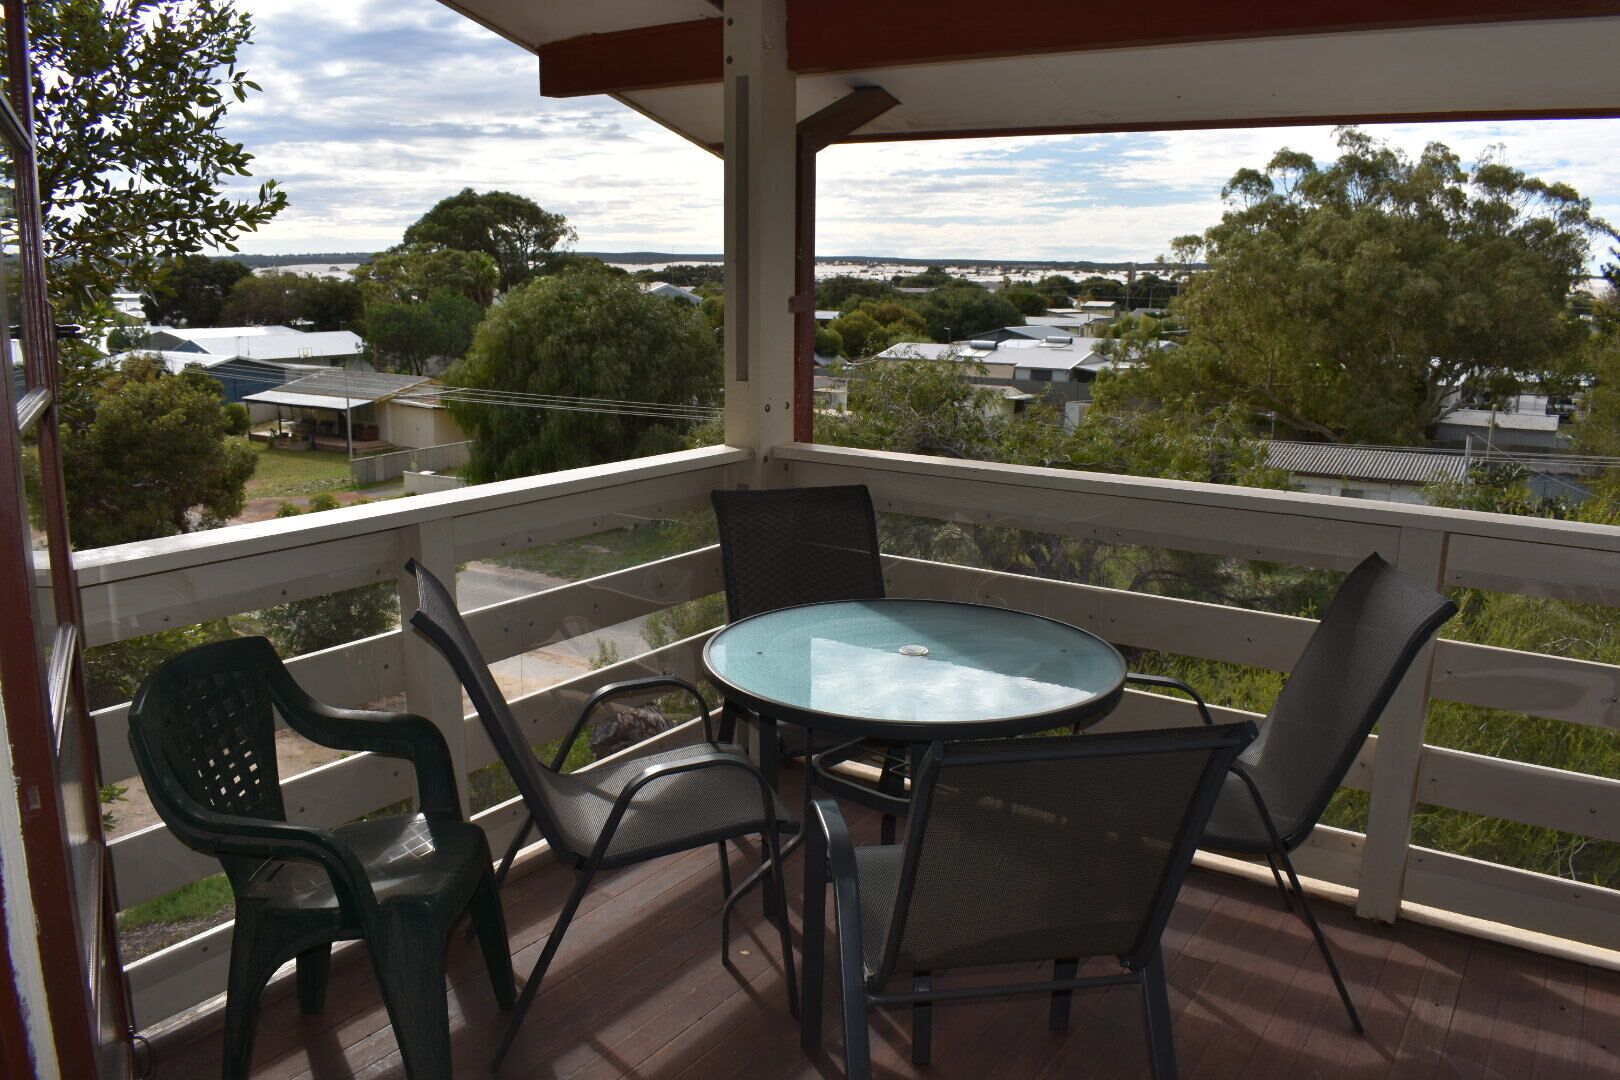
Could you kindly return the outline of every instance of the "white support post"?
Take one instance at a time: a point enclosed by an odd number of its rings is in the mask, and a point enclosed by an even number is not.
[[[765,486],[771,471],[769,450],[793,438],[794,318],[789,306],[795,291],[796,129],[795,76],[787,67],[787,0],[730,0],[724,11],[725,93],[725,433],[727,444],[752,450],[755,456],[738,481],[754,487]]]
[[[455,673],[436,648],[407,625],[418,599],[414,577],[402,569],[407,560],[414,558],[443,582],[453,599],[456,595],[453,520],[441,519],[413,525],[400,530],[398,593],[401,619],[405,624],[402,646],[407,711],[428,719],[443,732],[451,754],[463,817],[469,817],[467,751],[461,687]]]
[[[1374,760],[1365,849],[1363,853],[1357,903],[1358,916],[1392,924],[1398,916],[1402,900],[1419,779],[1419,769],[1425,738],[1435,648],[1432,639],[1419,653],[1379,722],[1377,750]],[[1396,566],[1416,581],[1439,590],[1443,588],[1447,534],[1437,530],[1401,528]]]

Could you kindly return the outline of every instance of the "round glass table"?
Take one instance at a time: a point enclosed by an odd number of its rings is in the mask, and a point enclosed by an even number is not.
[[[1110,644],[1084,630],[1033,614],[971,604],[934,600],[876,599],[822,603],[776,610],[737,621],[712,637],[703,651],[705,667],[728,701],[770,718],[837,735],[883,739],[906,744],[1005,737],[1097,722],[1119,702],[1126,671],[1124,660]]]

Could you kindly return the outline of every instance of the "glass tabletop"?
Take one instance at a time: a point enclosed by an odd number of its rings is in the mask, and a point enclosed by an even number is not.
[[[1064,623],[1016,611],[945,601],[883,599],[816,604],[779,610],[738,621],[715,635],[704,649],[705,662],[718,684],[775,718],[853,734],[886,734],[945,725],[983,730],[971,734],[1016,733],[1069,723],[1110,707],[1123,682],[1126,667],[1117,650],[1096,636]]]

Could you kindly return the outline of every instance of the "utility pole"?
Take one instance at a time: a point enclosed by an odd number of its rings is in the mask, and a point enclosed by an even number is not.
[[[345,402],[344,419],[348,458],[352,462],[354,458],[353,421],[349,390],[349,372],[347,367],[344,367],[344,398]]]

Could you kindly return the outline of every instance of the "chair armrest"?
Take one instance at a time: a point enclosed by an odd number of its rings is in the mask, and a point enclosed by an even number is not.
[[[573,745],[596,709],[603,703],[616,696],[660,686],[667,686],[685,692],[696,702],[704,727],[706,741],[713,743],[714,738],[708,706],[698,689],[689,682],[674,676],[658,675],[616,682],[599,688],[586,702],[572,728],[562,743],[550,766],[552,772],[560,772]]]
[[[848,884],[850,901],[856,905],[853,910],[858,911],[857,876],[853,841],[839,804],[833,799],[815,799],[812,803],[812,812],[814,819],[812,836],[818,834],[825,839],[828,869],[836,890],[835,897]]]
[[[416,774],[420,808],[423,812],[460,817],[458,786],[450,752],[442,732],[427,719],[413,714],[360,710],[330,706],[313,699],[284,670],[269,681],[274,702],[291,728],[310,740],[332,748],[411,760]]]
[[[1205,726],[1214,726],[1214,720],[1204,700],[1198,692],[1187,683],[1167,676],[1127,672],[1125,679],[1127,683],[1151,686],[1178,691],[1192,697]]]
[[[735,768],[745,771],[754,778],[760,788],[767,830],[774,831],[777,827],[775,795],[764,775],[747,759],[737,754],[714,749],[680,761],[659,763],[644,768],[619,794],[587,863],[587,867],[594,867],[605,855],[620,823],[638,793],[651,784],[701,769],[718,768]]]
[[[210,853],[314,862],[327,872],[346,915],[356,916],[374,908],[377,902],[369,878],[352,849],[333,833],[315,826],[272,820],[220,814],[187,800],[187,805],[163,819],[183,842]]]

